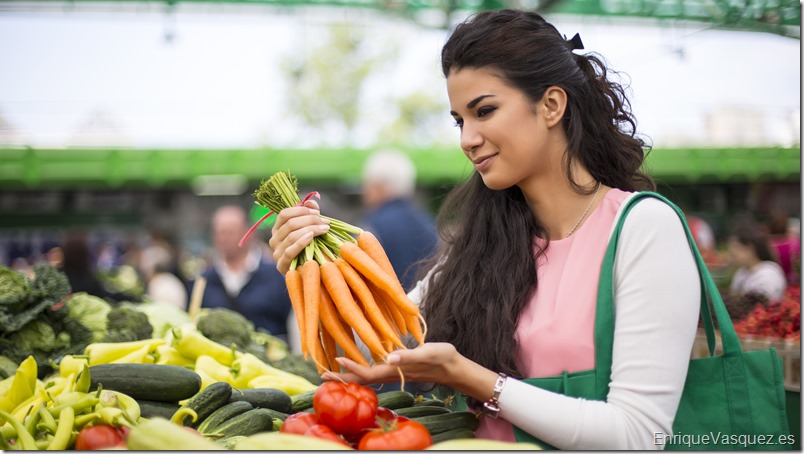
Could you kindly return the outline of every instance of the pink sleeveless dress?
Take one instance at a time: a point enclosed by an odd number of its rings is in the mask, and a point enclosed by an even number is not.
[[[550,241],[545,255],[540,258],[538,266],[538,288],[521,315],[515,336],[518,344],[518,368],[525,378],[545,377],[558,375],[565,371],[570,373],[594,368],[594,349],[593,334],[599,271],[616,215],[621,205],[631,193],[612,188],[583,224],[568,238]],[[476,437],[506,441],[515,441],[512,425],[501,418],[495,419],[481,417]]]

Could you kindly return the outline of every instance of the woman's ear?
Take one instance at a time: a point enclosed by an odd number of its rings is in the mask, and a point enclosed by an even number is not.
[[[540,102],[540,106],[544,114],[545,121],[548,128],[550,128],[561,122],[566,108],[567,100],[566,92],[561,88],[557,86],[549,86],[546,90]]]

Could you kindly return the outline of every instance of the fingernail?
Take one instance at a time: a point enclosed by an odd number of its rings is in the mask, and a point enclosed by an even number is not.
[[[329,225],[324,224],[326,225],[319,225],[318,228],[319,230],[324,232],[328,231],[330,227],[329,226]]]
[[[389,364],[396,364],[400,362],[400,358],[399,355],[395,354],[389,354],[386,359],[386,362]]]
[[[311,209],[313,208],[309,209],[309,213],[315,215],[321,214],[319,213],[321,212],[317,209]]]
[[[306,232],[301,238],[302,241],[306,241],[313,237],[313,233],[311,232]]]
[[[340,357],[336,357],[335,360],[339,365],[344,365],[345,361],[344,358]]]
[[[320,218],[321,222],[322,222],[326,224],[330,224],[330,219],[325,217],[322,217]]]

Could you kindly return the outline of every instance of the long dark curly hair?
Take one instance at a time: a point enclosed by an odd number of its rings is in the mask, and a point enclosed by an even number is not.
[[[539,219],[535,219],[518,187],[496,190],[488,189],[475,171],[465,182],[453,189],[446,198],[438,215],[439,231],[443,242],[439,253],[428,268],[433,272],[422,305],[428,325],[427,341],[452,343],[461,354],[487,368],[514,376],[521,376],[516,365],[517,344],[514,336],[519,316],[537,286],[536,259],[545,250],[534,251],[536,237],[546,238],[546,230]],[[478,13],[455,28],[442,50],[442,68],[445,78],[454,70],[491,68],[510,85],[520,90],[533,102],[539,101],[549,86],[558,86],[567,93],[567,104],[562,122],[568,139],[568,148],[562,161],[572,186],[577,192],[585,192],[574,180],[571,170],[576,159],[602,184],[627,191],[656,189],[653,180],[640,170],[649,147],[636,133],[636,125],[624,88],[607,77],[610,72],[599,56],[575,54],[557,29],[537,13],[505,9]]]

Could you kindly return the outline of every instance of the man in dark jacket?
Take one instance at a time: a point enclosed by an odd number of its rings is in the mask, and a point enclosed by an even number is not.
[[[239,206],[223,206],[214,213],[212,220],[212,233],[215,250],[215,257],[212,265],[201,274],[207,281],[203,297],[202,308],[225,307],[239,312],[254,323],[255,327],[265,329],[273,335],[286,339],[287,333],[287,321],[291,309],[291,305],[283,277],[259,246],[251,239],[241,248],[237,244],[249,228],[246,211]]]
[[[438,236],[432,216],[416,205],[413,200],[415,189],[416,173],[415,168],[407,156],[397,151],[381,151],[371,155],[364,165],[363,174],[362,193],[364,206],[369,210],[365,217],[365,227],[378,238],[405,290],[409,292],[416,283],[421,260],[428,258],[436,252]]]

